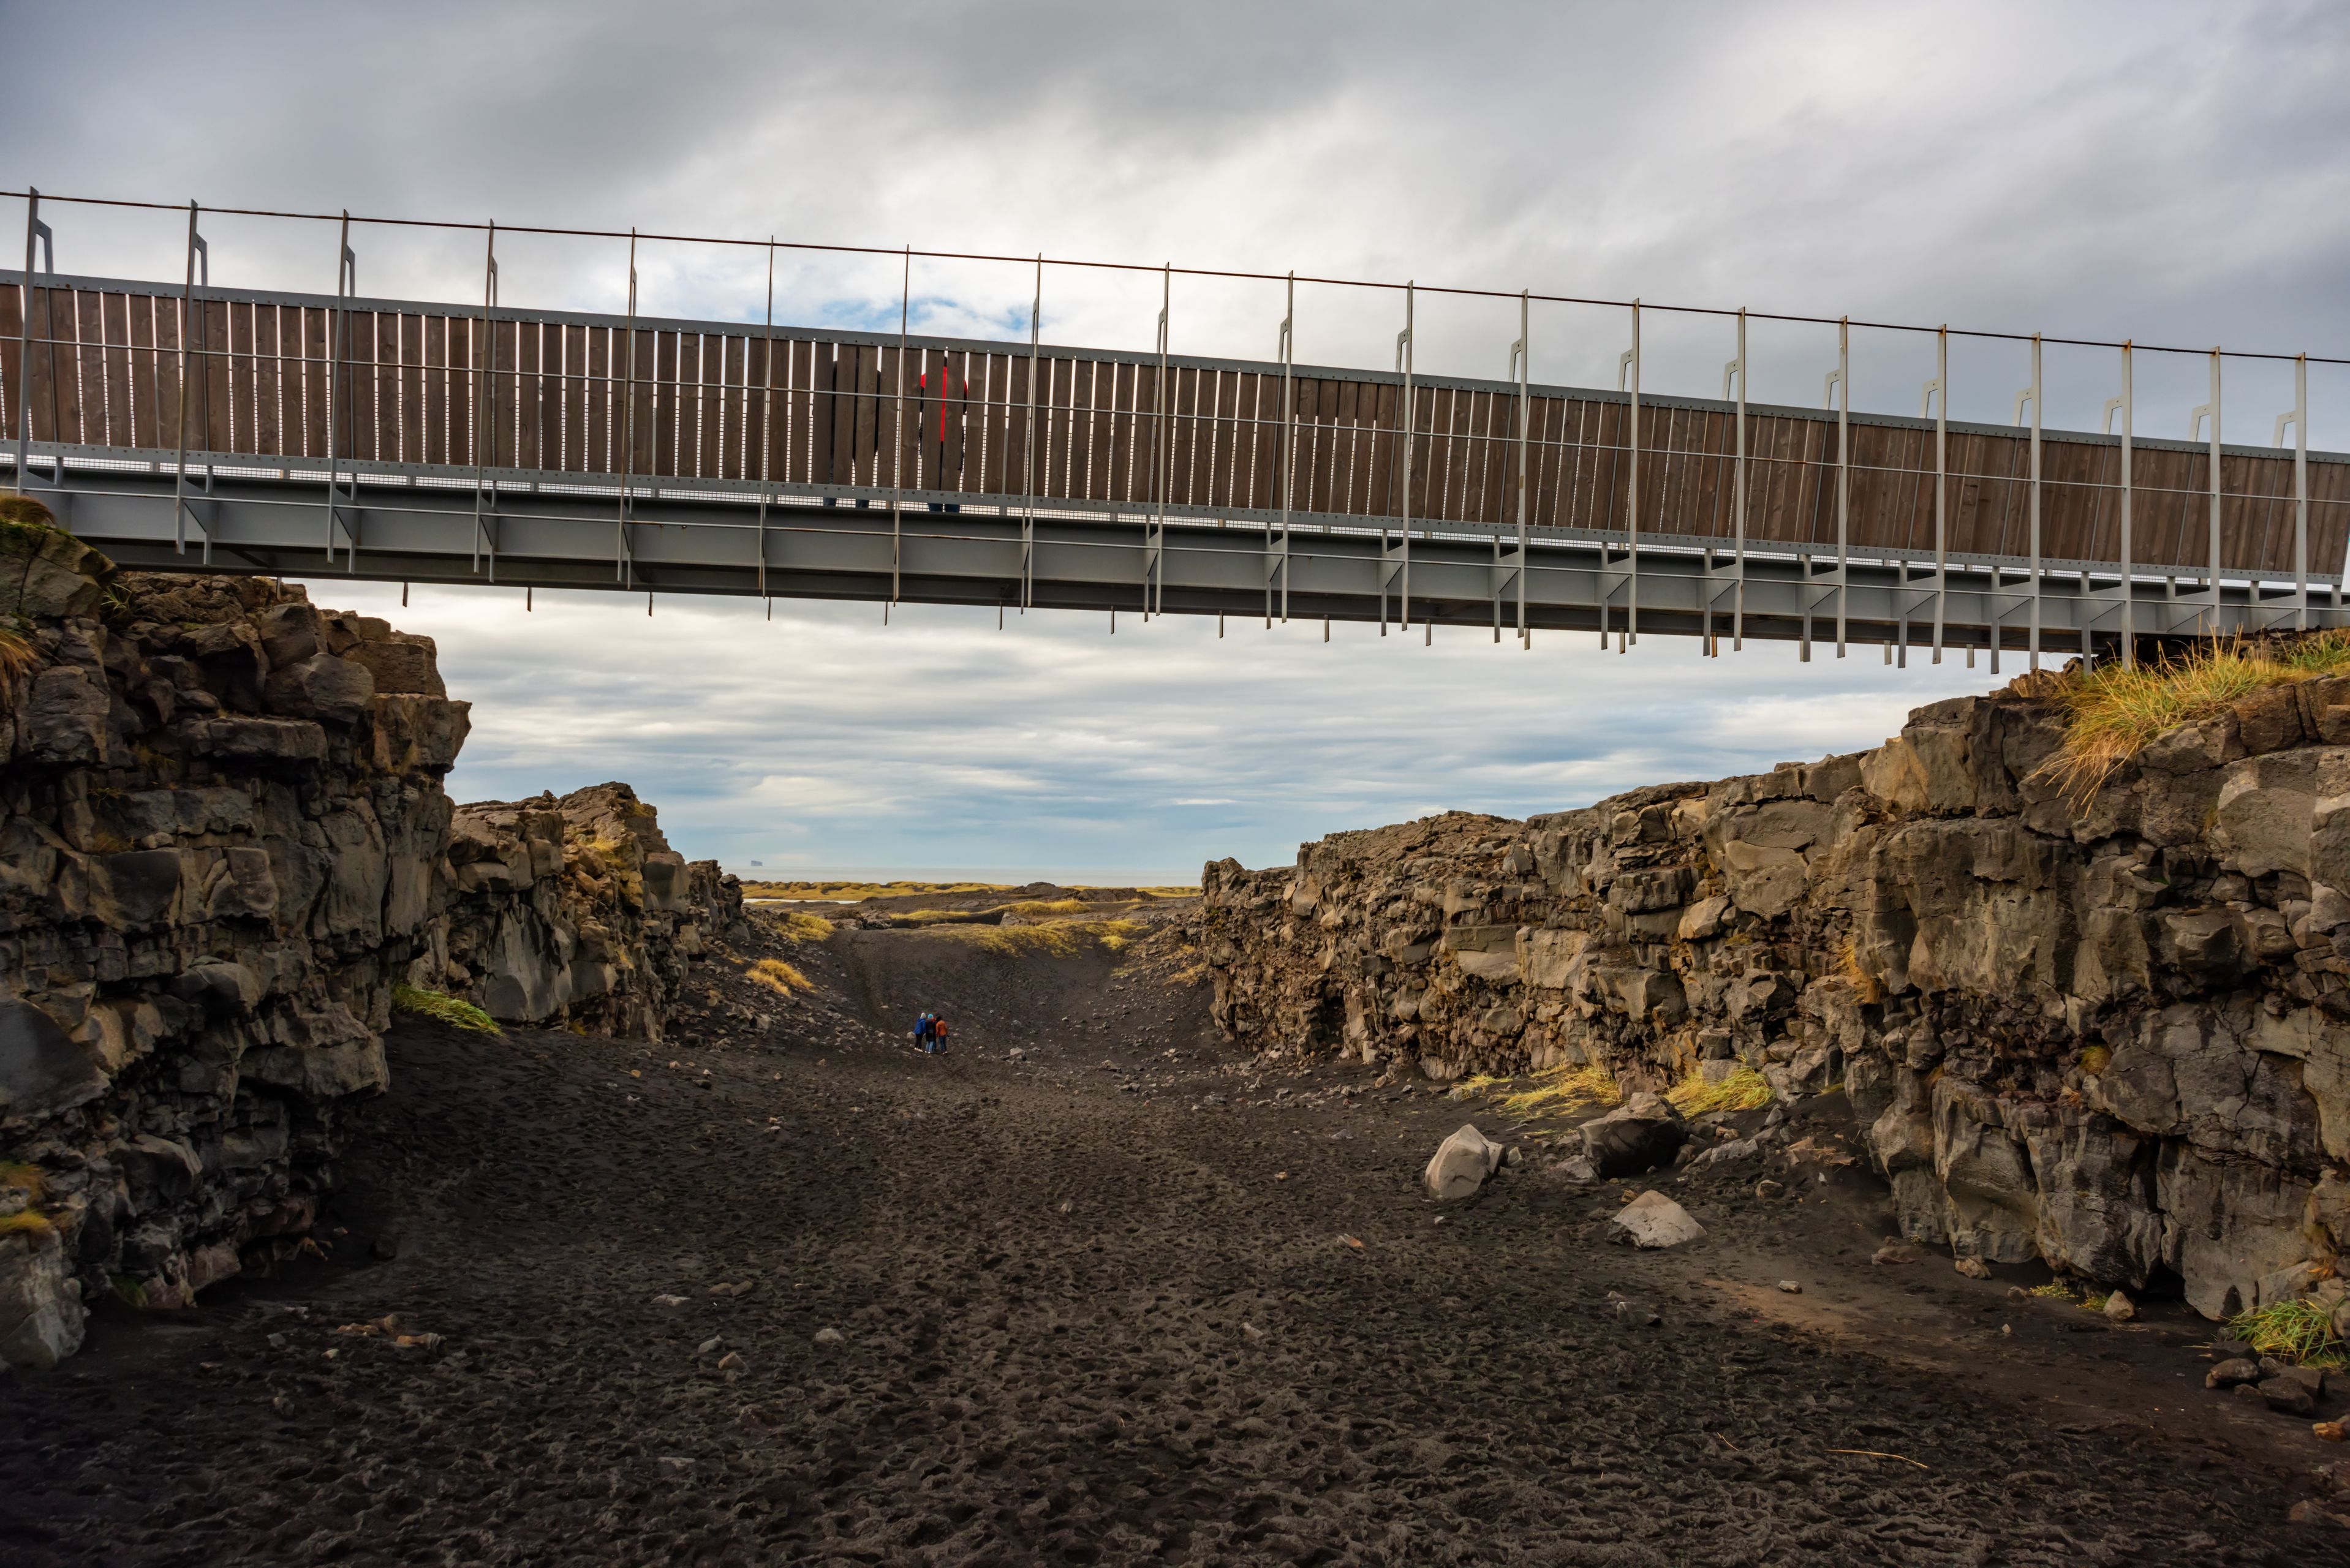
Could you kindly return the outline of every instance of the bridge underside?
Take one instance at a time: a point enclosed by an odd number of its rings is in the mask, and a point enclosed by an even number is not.
[[[1532,538],[1522,563],[1514,531],[1451,526],[1403,537],[1352,519],[1296,520],[1287,534],[1257,522],[1141,513],[1029,513],[1016,499],[892,499],[887,494],[775,493],[636,487],[623,523],[619,487],[512,482],[487,493],[399,475],[328,488],[324,472],[176,478],[163,461],[35,462],[26,484],[78,535],[134,568],[369,580],[1311,619],[1497,630],[1700,636],[1714,652],[1742,639],[1887,645],[1887,657],[1932,647],[2106,656],[2133,638],[2350,623],[2333,581],[2314,586],[2305,607],[2294,593],[2226,583],[2218,600],[2195,578],[2134,578],[2112,571],[2077,564],[2033,576],[2017,563],[1953,563],[1939,582],[1931,560],[1849,559],[1839,573],[1833,554],[1734,553],[1717,542],[1648,535],[1635,559],[1617,542],[1544,530]]]

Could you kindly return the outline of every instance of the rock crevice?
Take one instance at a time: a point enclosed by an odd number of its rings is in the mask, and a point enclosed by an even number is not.
[[[1877,750],[1716,782],[1659,785],[1526,822],[1458,813],[1313,842],[1287,869],[1208,866],[1201,919],[1220,1023],[1258,1047],[1409,1062],[1437,1078],[1592,1064],[1638,1090],[1750,1065],[1783,1097],[1846,1093],[1910,1238],[1992,1262],[2039,1258],[2106,1285],[2177,1290],[2215,1317],[2301,1293],[2350,1236],[2350,681],[2325,679],[2265,691],[2159,741],[2083,800],[2067,798],[2043,766],[2063,741],[2061,710],[2028,680],[1998,694],[1931,704]]]

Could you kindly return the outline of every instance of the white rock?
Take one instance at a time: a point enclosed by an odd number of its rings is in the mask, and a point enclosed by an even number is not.
[[[1659,1191],[1643,1192],[1612,1218],[1609,1223],[1623,1230],[1637,1246],[1646,1249],[1665,1248],[1702,1238],[1706,1231],[1684,1209]]]
[[[1503,1146],[1485,1137],[1473,1124],[1465,1124],[1441,1144],[1424,1170],[1423,1184],[1429,1194],[1439,1200],[1451,1200],[1473,1196],[1498,1166],[1504,1153]]]
[[[2105,1315],[2115,1322],[2127,1322],[2137,1317],[2137,1310],[2131,1300],[2122,1291],[2116,1289],[2108,1294],[2103,1309]]]
[[[817,1331],[814,1336],[815,1343],[821,1345],[837,1345],[844,1342],[844,1337],[837,1328],[826,1327]]]

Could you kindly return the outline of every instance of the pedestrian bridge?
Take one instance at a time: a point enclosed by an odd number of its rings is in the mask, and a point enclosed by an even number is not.
[[[1416,374],[1407,330],[1393,368],[1341,368],[1173,355],[1148,352],[376,298],[357,295],[348,260],[336,294],[270,293],[199,284],[196,252],[182,284],[36,272],[29,238],[26,271],[0,273],[1,463],[78,534],[129,566],[308,576],[1355,621],[1434,636],[1434,628],[1701,636],[1711,652],[1751,637],[1909,648],[2108,653],[2138,639],[2345,623],[2341,568],[2350,535],[2350,455],[2287,448],[2185,441],[2136,435],[2122,348],[2118,431],[2073,431],[2012,427],[1950,421],[1929,382],[1925,418],[1854,411],[1838,376],[1824,410],[1747,403],[1741,350],[1716,400],[1659,396],[1641,389],[1637,306],[1619,388],[1595,389]]]

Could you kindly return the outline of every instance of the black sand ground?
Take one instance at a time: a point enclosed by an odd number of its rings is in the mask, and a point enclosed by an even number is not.
[[[2126,1330],[1950,1273],[1947,1261],[1871,1270],[1875,1199],[1858,1177],[1767,1205],[1740,1179],[1671,1187],[1713,1231],[1693,1249],[1639,1255],[1601,1239],[1621,1187],[1570,1188],[1514,1168],[1472,1204],[1440,1212],[1417,1192],[1418,1167],[1464,1111],[1430,1093],[1327,1095],[1344,1073],[1256,1078],[1212,1041],[1197,992],[1109,978],[1107,960],[991,961],[929,932],[845,933],[808,964],[856,1011],[890,1008],[888,1034],[799,1002],[764,1037],[658,1049],[562,1034],[395,1033],[393,1092],[370,1111],[369,1155],[351,1170],[344,1252],[397,1251],[224,1288],[182,1319],[99,1317],[88,1353],[57,1372],[0,1383],[0,1561],[30,1563],[2317,1563],[2350,1562],[2350,1533],[2285,1521],[2327,1450],[2299,1424],[2201,1390],[2195,1324],[2175,1313]],[[899,1043],[897,1018],[955,985],[971,1024],[955,1054],[925,1061]],[[393,1314],[393,1335],[341,1332]]]

